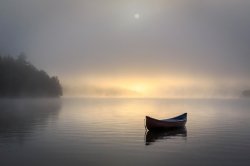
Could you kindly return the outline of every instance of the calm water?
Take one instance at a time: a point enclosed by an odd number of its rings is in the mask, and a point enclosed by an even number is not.
[[[76,99],[10,100],[0,100],[0,166],[55,166],[112,165],[141,165],[145,166],[150,165],[200,165],[247,165],[250,161],[250,100],[239,99],[223,100],[196,100],[178,99],[174,100],[164,99]],[[188,111],[188,121],[185,129],[157,133],[145,132],[144,123],[144,118],[146,114],[156,118],[165,118],[177,115]]]

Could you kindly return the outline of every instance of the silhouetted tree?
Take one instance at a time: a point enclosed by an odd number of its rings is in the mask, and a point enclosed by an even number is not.
[[[57,77],[50,77],[45,71],[36,69],[35,67],[26,60],[26,55],[22,53],[16,58],[9,56],[0,56],[0,97],[20,97],[24,96],[37,97],[47,97],[45,96],[53,97],[57,97],[62,96],[63,92],[62,87]]]

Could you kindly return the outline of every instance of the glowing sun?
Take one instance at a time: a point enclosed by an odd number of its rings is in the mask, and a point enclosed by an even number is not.
[[[142,94],[145,94],[146,93],[148,89],[146,85],[140,84],[134,84],[136,85],[131,85],[129,89],[130,89],[135,92]]]
[[[139,13],[135,13],[134,16],[135,19],[140,19],[141,15]]]

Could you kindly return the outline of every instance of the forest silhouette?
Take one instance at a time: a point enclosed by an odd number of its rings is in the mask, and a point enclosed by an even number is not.
[[[58,78],[55,76],[50,77],[45,71],[39,70],[26,60],[26,55],[22,53],[16,58],[9,55],[5,56],[0,55],[0,97],[59,97],[63,95],[63,90]]]

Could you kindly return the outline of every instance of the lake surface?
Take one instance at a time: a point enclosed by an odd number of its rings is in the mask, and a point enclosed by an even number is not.
[[[4,99],[0,100],[0,166],[60,166],[123,165],[137,165],[149,166],[153,165],[162,166],[168,165],[175,166],[184,164],[192,166],[209,165],[249,165],[250,159],[250,100],[244,99],[141,99],[82,99],[65,98],[61,99],[12,99]],[[178,115],[185,112],[188,112],[188,120],[185,129],[156,133],[146,132],[144,125],[145,114],[157,118],[166,118]]]

